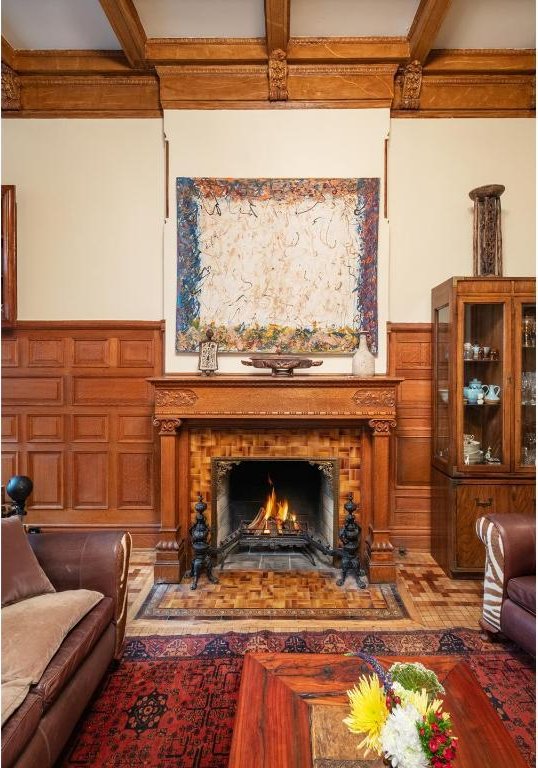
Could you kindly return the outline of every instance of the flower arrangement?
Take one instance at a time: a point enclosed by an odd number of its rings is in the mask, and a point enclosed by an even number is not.
[[[385,764],[394,768],[451,768],[456,753],[457,739],[452,733],[452,726],[449,714],[442,711],[442,701],[437,696],[444,693],[444,689],[433,671],[418,663],[394,663],[387,672],[372,656],[359,652],[354,654],[366,661],[373,669],[376,674],[361,677],[357,685],[348,692],[351,714],[343,721],[352,733],[365,735],[359,746],[373,751],[384,758]]]

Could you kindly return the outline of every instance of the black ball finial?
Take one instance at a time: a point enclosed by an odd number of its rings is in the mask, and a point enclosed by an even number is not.
[[[26,501],[33,489],[33,483],[30,477],[22,475],[16,475],[9,479],[6,486],[6,492],[13,501],[14,503],[14,514],[20,515],[21,517],[27,514],[25,507]]]

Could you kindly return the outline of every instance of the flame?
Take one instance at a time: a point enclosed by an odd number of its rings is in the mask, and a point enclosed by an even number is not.
[[[282,523],[288,523],[288,529],[290,522],[293,530],[299,529],[296,523],[296,515],[291,513],[288,499],[278,500],[274,486],[270,477],[268,479],[271,489],[263,506],[254,520],[247,526],[251,529],[262,529],[262,532],[266,534],[271,533],[267,522],[272,520],[276,523],[278,532],[282,532],[284,527]]]

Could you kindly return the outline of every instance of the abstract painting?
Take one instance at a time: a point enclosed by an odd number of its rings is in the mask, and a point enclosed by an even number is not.
[[[357,347],[357,329],[368,330],[371,352],[377,352],[377,252],[380,184],[378,178],[342,179],[230,179],[181,177],[176,179],[177,197],[177,285],[176,348],[178,352],[195,351],[207,328],[211,328],[222,352],[316,353],[351,352]]]

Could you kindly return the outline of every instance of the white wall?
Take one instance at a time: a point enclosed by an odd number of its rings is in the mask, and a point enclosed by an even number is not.
[[[487,119],[403,119],[391,121],[388,170],[388,212],[390,232],[390,319],[394,322],[431,322],[431,288],[453,275],[470,276],[473,271],[473,203],[468,194],[471,189],[488,184],[502,184],[507,188],[501,197],[504,276],[534,276],[536,252],[535,233],[536,198],[535,193],[535,119]]]
[[[382,139],[389,127],[386,111],[338,110],[189,111],[166,112],[165,127],[170,139],[170,212],[163,249],[164,194],[163,121],[159,119],[77,120],[3,120],[3,183],[17,185],[18,213],[18,297],[19,319],[36,320],[116,319],[167,320],[167,371],[196,370],[193,356],[175,355],[173,348],[175,321],[175,175],[212,176],[354,176],[383,174]],[[503,183],[507,189],[501,198],[505,275],[535,275],[535,121],[531,119],[403,119],[390,121],[388,181],[389,227],[382,217],[379,246],[380,340],[384,342],[385,322],[429,322],[431,288],[450,275],[472,275],[472,205],[468,190],[487,183]],[[350,370],[350,357],[330,357],[318,371]],[[236,370],[246,371],[232,355]],[[383,370],[383,352],[376,370]]]
[[[165,271],[166,371],[195,371],[197,366],[197,355],[175,353],[176,257],[175,180],[177,176],[208,177],[292,177],[380,177],[380,225],[378,247],[378,294],[379,350],[376,362],[376,372],[385,372],[386,337],[383,331],[388,319],[388,232],[383,216],[384,168],[384,142],[389,130],[389,111],[385,109],[369,110],[206,110],[164,111],[165,134],[169,142],[169,180],[170,214],[165,233]],[[316,373],[351,372],[351,355],[323,356],[323,367],[314,369]],[[219,359],[219,371],[248,373],[241,362],[248,354],[222,354]]]
[[[2,121],[2,182],[17,185],[18,239],[17,261],[18,273],[18,317],[22,320],[162,320],[162,232],[164,216],[164,148],[161,119],[82,120],[76,119],[15,119]]]

